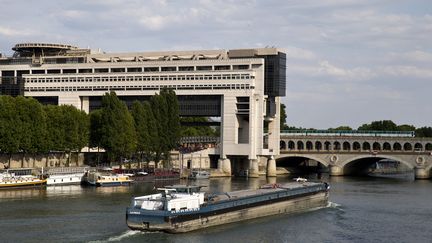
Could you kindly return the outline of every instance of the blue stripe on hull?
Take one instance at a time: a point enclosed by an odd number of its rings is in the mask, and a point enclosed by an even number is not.
[[[114,186],[129,185],[131,183],[129,182],[109,182],[99,183],[100,182],[96,183],[96,186],[101,186],[105,187]]]

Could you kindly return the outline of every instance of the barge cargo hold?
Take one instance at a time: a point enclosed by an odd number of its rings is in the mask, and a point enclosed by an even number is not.
[[[217,195],[207,195],[203,192],[199,192],[200,186],[173,186],[160,189],[160,193],[139,197],[132,198],[132,204],[126,211],[126,220],[128,227],[134,230],[151,231],[162,231],[172,233],[179,233],[186,232],[208,227],[225,224],[272,215],[294,213],[327,206],[329,193],[329,187],[327,183],[304,182],[294,182],[292,183],[267,185],[255,190],[244,190],[229,192]]]

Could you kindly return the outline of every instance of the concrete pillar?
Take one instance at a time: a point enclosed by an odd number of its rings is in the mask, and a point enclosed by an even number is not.
[[[251,178],[255,178],[259,177],[259,173],[258,160],[256,159],[250,159],[249,162],[249,172],[248,176]]]
[[[431,175],[430,174],[430,170],[426,170],[425,168],[415,168],[415,179],[429,179]]]
[[[89,113],[89,97],[87,96],[83,96],[85,97],[81,97],[81,110],[87,113],[88,115]]]
[[[218,160],[218,169],[219,171],[227,176],[231,176],[231,163],[229,159],[227,158],[223,158]]]
[[[275,155],[279,155],[280,153],[280,97],[275,97],[276,112],[274,116],[268,121],[268,147],[271,152],[272,150],[271,154]]]
[[[273,177],[277,176],[276,169],[276,162],[273,156],[272,157],[268,159],[267,164],[267,176],[269,177]]]
[[[330,175],[333,176],[341,176],[345,173],[343,173],[343,169],[341,167],[332,165],[330,167]]]

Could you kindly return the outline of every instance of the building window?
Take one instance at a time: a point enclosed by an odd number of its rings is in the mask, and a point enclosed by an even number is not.
[[[196,69],[198,71],[211,71],[212,70],[212,66],[197,66]]]
[[[159,68],[157,67],[145,67],[144,70],[144,72],[159,72]]]
[[[194,71],[194,67],[192,66],[181,66],[177,68],[179,69],[177,70],[182,71]]]

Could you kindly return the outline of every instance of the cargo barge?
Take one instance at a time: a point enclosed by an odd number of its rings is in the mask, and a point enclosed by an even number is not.
[[[328,204],[329,186],[327,183],[306,182],[295,182],[291,183],[266,185],[258,189],[250,190],[244,190],[229,192],[217,195],[208,195],[200,190],[200,186],[172,186],[159,189],[160,193],[133,198],[131,206],[126,209],[126,222],[129,228],[134,230],[151,231],[162,231],[170,233],[179,233],[186,232],[208,227],[242,221],[271,215],[300,212],[310,209],[324,207]]]

